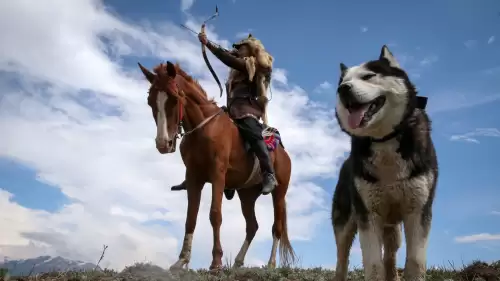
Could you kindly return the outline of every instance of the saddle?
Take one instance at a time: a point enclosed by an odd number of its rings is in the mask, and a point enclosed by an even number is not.
[[[262,135],[263,137],[269,152],[274,151],[278,145],[284,147],[279,131],[277,129],[267,125],[263,124],[264,130],[263,128]],[[258,159],[254,155],[254,165],[251,173],[249,177],[241,189],[250,186],[256,183],[261,180],[258,173],[260,169],[260,165]],[[225,189],[224,192],[226,199],[231,200],[234,196],[236,189]],[[244,148],[247,153],[252,153],[250,144],[244,140],[243,142]],[[229,115],[229,111],[227,106],[221,106],[221,108],[225,113]],[[233,122],[237,127],[239,127],[237,123]]]
[[[284,147],[279,131],[277,129],[264,124],[264,129],[262,133],[265,142],[269,151],[274,151],[278,145]],[[254,155],[254,165],[251,174],[242,188],[248,187],[249,186],[260,180],[259,173],[260,166],[259,162]],[[236,189],[225,189],[224,193],[227,200],[232,200],[235,194]],[[187,189],[186,188],[183,183],[171,187],[171,191],[178,191]],[[252,153],[251,148],[248,142],[244,141],[243,145],[247,153]],[[227,106],[221,106],[221,109],[227,114],[229,115]],[[233,124],[238,126],[234,121]]]

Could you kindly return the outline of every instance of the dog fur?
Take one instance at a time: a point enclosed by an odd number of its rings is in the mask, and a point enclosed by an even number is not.
[[[341,72],[337,96],[336,117],[341,129],[351,137],[351,152],[341,168],[332,204],[332,221],[337,248],[337,262],[335,280],[342,281],[347,279],[349,253],[356,233],[359,233],[365,279],[372,281],[399,280],[396,267],[396,253],[401,245],[401,228],[405,231],[407,254],[404,272],[405,280],[425,280],[427,247],[432,217],[432,208],[438,175],[438,165],[435,149],[430,135],[431,123],[423,105],[419,108],[417,92],[406,73],[386,46],[384,44],[379,59],[348,68],[344,64],[340,64]],[[365,117],[372,108],[367,106],[372,103],[376,108],[376,101],[384,101],[380,109],[365,121]],[[365,110],[363,119],[351,118],[352,108]]]

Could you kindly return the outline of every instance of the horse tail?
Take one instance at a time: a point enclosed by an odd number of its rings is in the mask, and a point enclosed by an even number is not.
[[[282,226],[282,231],[279,243],[279,247],[280,259],[281,267],[290,267],[296,263],[296,255],[294,250],[289,239],[288,233],[287,220],[287,214],[286,199],[282,199],[284,200],[283,206],[281,212],[283,213]]]

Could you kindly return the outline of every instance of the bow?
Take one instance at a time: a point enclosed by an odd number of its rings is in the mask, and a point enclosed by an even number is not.
[[[205,62],[212,75],[216,81],[220,89],[220,95],[222,98],[223,90],[222,85],[217,75],[211,65],[207,56],[206,51],[206,47],[202,42],[201,46],[202,50],[202,54]],[[205,33],[205,27],[207,22],[215,18],[219,15],[218,11],[218,7],[216,5],[216,12],[209,18],[203,22],[200,33],[203,34]]]

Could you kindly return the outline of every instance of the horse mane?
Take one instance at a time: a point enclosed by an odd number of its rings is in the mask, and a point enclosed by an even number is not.
[[[178,73],[180,75],[188,82],[194,84],[199,91],[201,93],[205,96],[204,97],[208,99],[208,96],[206,92],[201,86],[199,83],[199,81],[195,79],[191,76],[186,73],[181,67],[179,63],[176,63],[175,66]]]
[[[210,103],[215,103],[214,98],[208,98],[208,96],[206,92],[199,83],[198,80],[195,79],[184,71],[181,67],[179,63],[175,63],[175,67],[176,69],[177,75],[180,75],[191,87],[192,85],[194,90],[193,92],[200,98]],[[161,63],[152,70],[156,73],[158,73],[166,70],[166,68],[165,64]]]

